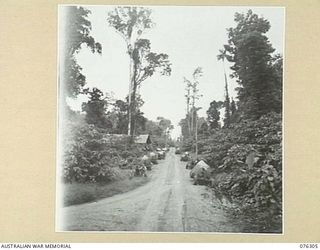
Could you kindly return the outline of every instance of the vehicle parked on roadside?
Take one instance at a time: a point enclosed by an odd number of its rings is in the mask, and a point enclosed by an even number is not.
[[[158,154],[154,152],[151,152],[149,155],[150,159],[152,164],[157,164],[158,163],[157,159],[158,161]]]
[[[152,168],[152,163],[150,157],[149,157],[146,155],[145,154],[142,158],[142,162],[144,166],[145,166],[147,170],[151,170]]]
[[[181,156],[180,160],[183,161],[189,161],[190,160],[190,156],[189,152],[184,152]]]
[[[166,152],[165,153],[169,151],[169,148],[165,147],[162,147],[161,150],[162,151]]]
[[[175,154],[181,154],[181,151],[179,147],[178,146],[175,150]]]
[[[165,159],[166,153],[163,149],[159,148],[157,148],[156,151],[157,151],[157,155],[159,160],[164,159]]]
[[[158,158],[159,160],[164,159],[165,159],[166,153],[165,155],[165,151],[159,151],[158,154]]]

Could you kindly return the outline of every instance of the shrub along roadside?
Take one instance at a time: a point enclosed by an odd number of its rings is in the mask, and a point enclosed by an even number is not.
[[[144,152],[142,148],[135,144],[130,143],[129,138],[122,136],[108,135],[108,131],[86,123],[80,120],[79,122],[69,121],[66,125],[63,138],[63,169],[61,179],[61,183],[63,190],[63,206],[67,206],[95,201],[118,194],[130,191],[148,182],[149,178],[141,177],[133,177],[133,172],[136,167],[141,164],[141,158]]]
[[[72,126],[72,136],[69,136],[69,140],[64,145],[65,147],[63,161],[64,159],[62,181],[66,183],[71,183],[75,182],[80,183],[102,183],[106,184],[115,181],[123,179],[124,174],[121,168],[126,168],[134,169],[139,162],[137,161],[143,154],[143,150],[136,145],[129,143],[129,139],[125,137],[115,137],[109,136],[107,132],[94,126],[94,125],[83,124],[79,126]],[[123,166],[125,161],[127,166]]]
[[[262,232],[273,232],[277,228],[281,230],[282,212],[282,122],[281,115],[273,113],[263,116],[258,120],[244,120],[225,129],[221,129],[216,131],[208,138],[201,142],[200,150],[203,157],[211,167],[211,186],[216,195],[223,196],[233,203],[237,205],[237,209],[233,209],[232,213],[236,216],[242,216],[245,221],[246,217],[249,221],[254,219],[262,221],[261,226],[257,231]],[[252,154],[251,160],[248,161],[248,155]]]
[[[63,206],[68,206],[85,203],[92,202],[119,194],[127,192],[139,187],[147,183],[150,179],[150,177],[140,177],[138,178],[134,178],[117,181],[108,184],[90,183],[68,183],[62,185],[64,195],[63,196]]]

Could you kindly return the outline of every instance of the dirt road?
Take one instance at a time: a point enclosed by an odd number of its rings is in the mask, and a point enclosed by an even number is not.
[[[220,208],[219,202],[212,197],[210,192],[206,187],[193,185],[189,176],[189,170],[185,170],[185,163],[180,161],[179,155],[175,155],[171,150],[167,155],[166,159],[155,165],[151,173],[151,181],[146,185],[129,192],[104,199],[94,203],[85,204],[67,207],[62,209],[63,230],[70,231],[129,231],[164,232],[238,232],[241,230],[237,226],[233,225]]]

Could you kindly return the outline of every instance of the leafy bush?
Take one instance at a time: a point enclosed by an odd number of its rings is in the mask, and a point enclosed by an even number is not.
[[[182,146],[181,147],[181,151],[184,152],[189,152],[193,151],[194,144],[194,140],[191,138],[186,138],[183,142]]]
[[[142,155],[143,151],[133,144],[130,144],[127,137],[116,137],[107,135],[106,131],[99,129],[93,125],[83,124],[73,128],[73,135],[69,141],[64,155],[63,178],[65,182],[73,182],[73,181],[81,183],[92,182],[110,182],[116,180],[122,179],[122,173],[120,168],[125,160],[137,164],[136,159]]]
[[[226,129],[217,130],[210,136],[199,143],[201,152],[206,161],[212,168],[211,184],[215,192],[226,197],[231,200],[239,206],[241,212],[249,214],[253,212],[263,212],[266,218],[276,218],[281,217],[282,209],[282,136],[281,115],[273,113],[263,116],[258,120],[245,120],[233,125]],[[252,164],[248,164],[247,158],[250,153],[254,154]]]

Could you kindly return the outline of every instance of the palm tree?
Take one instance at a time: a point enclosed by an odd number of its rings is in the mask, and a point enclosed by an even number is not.
[[[217,56],[218,60],[222,60],[223,64],[224,75],[225,81],[225,85],[228,86],[226,73],[225,68],[224,60],[225,60],[227,56],[226,54],[226,50],[224,50],[220,49],[219,52],[220,54]]]

